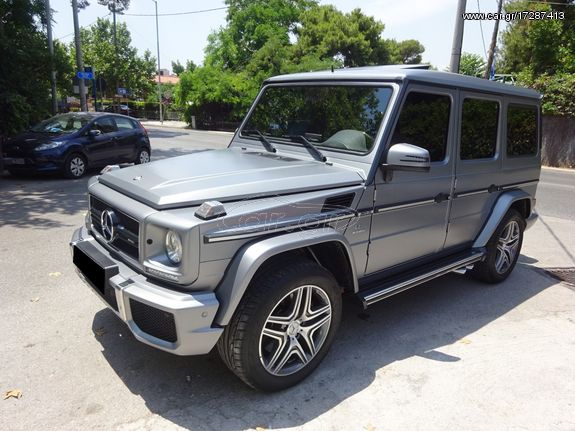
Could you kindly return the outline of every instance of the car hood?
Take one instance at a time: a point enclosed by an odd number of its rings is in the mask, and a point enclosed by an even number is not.
[[[261,197],[356,185],[361,184],[363,179],[357,171],[314,161],[308,161],[270,153],[250,152],[237,149],[225,149],[223,150],[206,150],[187,155],[111,171],[99,177],[99,182],[150,206],[157,209],[174,208],[199,205],[208,200],[227,202],[250,198]]]
[[[6,148],[9,148],[17,146],[21,147],[23,149],[30,149],[34,148],[43,143],[54,141],[59,141],[68,140],[74,134],[55,134],[43,133],[31,131],[27,131],[10,138],[6,144]]]

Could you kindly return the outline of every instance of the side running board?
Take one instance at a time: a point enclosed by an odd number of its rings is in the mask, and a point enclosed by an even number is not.
[[[431,264],[422,266],[415,271],[410,271],[408,275],[402,274],[383,281],[375,287],[365,289],[359,292],[358,296],[365,308],[379,301],[448,273],[465,267],[483,259],[485,255],[485,249],[475,249],[468,252],[462,253],[442,259]]]

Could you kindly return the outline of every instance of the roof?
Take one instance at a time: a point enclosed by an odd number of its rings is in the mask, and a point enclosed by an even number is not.
[[[265,83],[289,82],[338,80],[371,81],[412,81],[481,91],[536,99],[540,99],[541,95],[533,90],[454,73],[397,66],[368,66],[370,67],[347,68],[324,71],[291,74],[271,77]]]

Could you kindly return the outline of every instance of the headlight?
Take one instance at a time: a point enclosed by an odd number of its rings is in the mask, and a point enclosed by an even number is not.
[[[65,142],[61,141],[52,141],[54,142],[45,143],[40,145],[35,148],[35,151],[42,151],[52,149],[62,145]]]
[[[169,230],[166,235],[165,242],[166,253],[170,261],[174,264],[178,264],[181,262],[182,254],[182,244],[178,234],[173,231]]]

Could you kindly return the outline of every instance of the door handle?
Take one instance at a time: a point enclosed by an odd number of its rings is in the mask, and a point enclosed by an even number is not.
[[[434,198],[435,203],[440,203],[444,201],[446,201],[450,199],[450,195],[447,193],[438,193]]]

